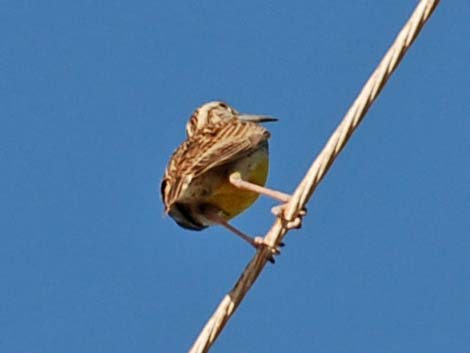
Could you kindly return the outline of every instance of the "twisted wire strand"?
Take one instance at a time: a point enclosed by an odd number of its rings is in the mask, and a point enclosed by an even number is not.
[[[309,169],[307,173],[295,191],[285,210],[284,215],[287,220],[292,220],[302,211],[316,188],[326,174],[330,167],[349,139],[388,80],[438,4],[440,0],[421,0],[409,19],[396,38],[394,42],[362,89],[360,93],[326,144]],[[233,288],[222,300],[204,327],[188,353],[202,353],[208,351],[265,266],[270,250],[265,248],[259,250],[247,266]],[[265,240],[267,244],[274,246],[280,242],[287,232],[285,225],[278,218],[266,235]]]

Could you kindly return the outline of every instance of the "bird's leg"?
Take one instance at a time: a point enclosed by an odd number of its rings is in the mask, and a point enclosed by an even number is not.
[[[285,208],[288,202],[290,201],[291,195],[275,190],[270,189],[244,180],[240,177],[239,173],[234,173],[230,175],[229,180],[231,184],[240,189],[255,192],[261,195],[264,195],[275,199],[282,202],[282,204],[272,208],[271,211],[274,215],[284,221],[285,227],[289,229],[300,228],[301,226],[302,217],[306,214],[306,210],[302,210],[299,214],[294,220],[290,221],[285,219],[284,214]]]
[[[274,256],[280,254],[279,248],[285,245],[283,243],[279,244],[279,247],[272,247],[268,246],[265,242],[263,237],[251,237],[242,232],[230,224],[219,214],[217,210],[213,209],[206,209],[204,213],[206,218],[215,223],[222,226],[241,238],[242,239],[247,242],[255,248],[259,249],[263,247],[270,247],[271,253],[268,258],[271,263],[275,263]]]
[[[229,180],[231,184],[240,189],[254,192],[263,195],[273,198],[284,203],[289,202],[291,195],[278,191],[267,188],[244,180],[240,177],[239,173],[234,173],[230,175]]]

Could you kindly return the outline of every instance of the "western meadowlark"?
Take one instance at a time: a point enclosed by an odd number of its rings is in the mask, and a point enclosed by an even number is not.
[[[186,126],[187,139],[174,152],[167,167],[161,186],[161,192],[165,210],[180,226],[193,230],[201,230],[212,225],[222,225],[257,248],[264,245],[262,238],[252,238],[231,225],[227,222],[253,204],[261,193],[285,203],[289,200],[290,195],[264,187],[268,172],[268,140],[271,134],[258,123],[278,120],[267,116],[241,114],[224,102],[209,102],[197,109],[190,118]]]

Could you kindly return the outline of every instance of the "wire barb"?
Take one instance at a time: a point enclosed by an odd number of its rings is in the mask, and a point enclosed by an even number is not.
[[[440,0],[421,0],[408,21],[402,29],[376,69],[373,73],[323,149],[313,163],[286,206],[284,215],[287,220],[291,220],[299,215],[312,195],[316,187],[326,174],[330,167],[349,139],[388,80],[438,4]],[[263,269],[269,257],[269,247],[264,247],[259,249],[254,257],[246,267],[232,290],[224,297],[188,352],[193,353],[203,353],[208,351]],[[272,247],[281,242],[287,231],[281,220],[277,219],[265,237],[265,243]]]

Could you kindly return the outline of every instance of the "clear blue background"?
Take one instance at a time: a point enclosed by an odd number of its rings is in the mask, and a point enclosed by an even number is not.
[[[416,5],[416,1],[234,1],[55,1],[0,0],[0,186],[0,351],[6,353],[185,352],[223,295],[231,288],[254,252],[249,246],[219,227],[200,232],[185,231],[164,215],[159,195],[159,183],[170,154],[184,138],[184,126],[194,108],[207,101],[222,98],[242,112],[268,114],[281,120],[268,126],[272,133],[269,186],[291,192],[295,187]],[[289,233],[284,251],[274,266],[268,266],[213,348],[212,352],[470,352],[470,126],[469,1],[443,2],[312,199],[302,230]],[[264,198],[232,223],[253,235],[263,234],[274,221],[269,209],[276,203]]]

